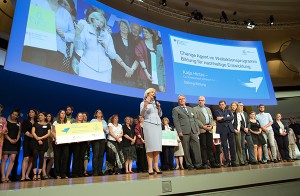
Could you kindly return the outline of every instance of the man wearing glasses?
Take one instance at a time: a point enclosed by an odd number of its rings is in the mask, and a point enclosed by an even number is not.
[[[200,128],[200,135],[199,133],[200,145],[201,152],[203,167],[205,168],[209,168],[208,163],[208,159],[212,168],[219,168],[220,166],[215,163],[215,160],[213,154],[213,148],[212,150],[213,144],[213,130],[212,132],[213,124],[213,117],[210,108],[206,107],[205,104],[205,97],[201,95],[198,99],[198,101],[199,105],[193,108],[194,110],[195,118]]]

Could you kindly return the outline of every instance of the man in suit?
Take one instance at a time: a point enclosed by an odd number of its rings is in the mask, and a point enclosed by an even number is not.
[[[200,146],[202,158],[203,167],[208,168],[209,168],[208,164],[208,160],[209,158],[211,168],[219,168],[220,166],[215,163],[215,160],[213,154],[213,130],[212,132],[213,124],[213,117],[210,108],[206,107],[205,104],[205,97],[201,95],[198,99],[198,101],[199,105],[193,108],[194,112],[195,118],[200,127],[200,136],[199,134],[200,140]]]
[[[221,139],[221,143],[224,155],[225,155],[226,162],[224,164],[225,167],[231,166],[234,167],[236,166],[235,161],[235,153],[234,132],[234,128],[232,122],[233,121],[234,117],[231,111],[227,109],[225,109],[226,107],[226,103],[224,100],[220,100],[222,101],[219,101],[219,109],[215,111],[215,115],[217,119],[217,127],[216,132],[220,134]],[[229,159],[228,148],[228,144],[227,140],[229,141],[230,153],[231,159]]]
[[[178,134],[182,141],[183,151],[184,149],[184,155],[186,163],[188,169],[191,170],[194,168],[199,169],[203,169],[201,157],[200,146],[198,137],[199,131],[199,127],[195,119],[195,118],[192,107],[186,106],[186,99],[184,95],[179,95],[178,98],[178,102],[179,106],[173,108],[172,113],[173,121]],[[191,159],[190,152],[192,152],[194,159],[194,164],[193,164]]]
[[[245,164],[247,165],[248,161],[247,162],[246,151],[245,139],[247,142],[247,148],[249,155],[249,163],[252,164],[258,164],[258,162],[256,160],[254,153],[254,146],[250,132],[248,129],[249,118],[248,114],[244,111],[243,112],[244,107],[242,106],[244,106],[242,102],[238,102],[238,107],[240,107],[241,123],[241,128],[240,126],[241,134],[241,142],[243,159]]]

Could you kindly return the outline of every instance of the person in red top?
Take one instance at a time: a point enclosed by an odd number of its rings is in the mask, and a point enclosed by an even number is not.
[[[139,115],[138,118],[138,125],[137,123],[135,127],[136,143],[136,150],[137,158],[136,162],[137,166],[137,171],[140,172],[147,172],[147,168],[148,168],[146,160],[146,154],[144,137],[143,130],[143,120],[144,120],[143,116]]]

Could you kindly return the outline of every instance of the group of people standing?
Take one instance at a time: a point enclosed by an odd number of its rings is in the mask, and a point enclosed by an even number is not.
[[[144,89],[152,87],[160,91],[165,92],[165,70],[161,37],[158,31],[147,27],[143,27],[138,24],[122,19],[117,20],[117,30],[112,26],[108,26],[105,12],[99,8],[91,7],[85,10],[85,19],[78,19],[77,11],[73,0],[57,0],[53,1],[43,0],[31,0],[31,5],[50,10],[55,12],[56,35],[57,51],[53,51],[29,46],[24,47],[22,59],[27,62],[29,62],[60,71],[103,82]]]
[[[300,132],[300,126],[291,118],[290,128],[281,119],[281,114],[277,114],[274,121],[269,113],[265,113],[265,105],[259,105],[259,114],[252,111],[248,115],[244,110],[242,102],[232,102],[228,108],[224,100],[219,101],[219,108],[212,113],[211,109],[205,105],[205,96],[198,97],[198,105],[193,108],[187,105],[185,95],[178,95],[178,106],[172,109],[173,127],[169,125],[169,119],[165,116],[161,121],[162,113],[161,105],[156,99],[156,89],[150,88],[145,91],[143,100],[140,105],[140,115],[134,119],[128,116],[124,120],[123,126],[119,122],[119,115],[113,114],[106,123],[101,109],[96,110],[91,121],[88,121],[88,114],[84,112],[79,112],[74,119],[72,116],[74,108],[68,105],[66,110],[60,110],[54,120],[53,115],[33,109],[28,110],[27,118],[21,123],[18,119],[20,113],[17,109],[10,113],[8,120],[1,116],[3,108],[0,104],[0,136],[1,182],[10,182],[9,176],[12,171],[20,150],[20,139],[22,134],[24,138],[23,143],[23,155],[21,181],[47,179],[54,162],[54,177],[58,179],[63,178],[88,176],[87,165],[91,145],[93,155],[92,162],[92,175],[119,174],[123,168],[126,174],[134,173],[132,167],[134,159],[137,162],[137,172],[148,172],[149,175],[162,174],[162,169],[205,169],[221,167],[220,155],[215,156],[214,133],[219,134],[225,160],[223,167],[253,164],[278,163],[279,160],[290,162],[297,158],[295,152],[295,146],[299,144]],[[103,139],[62,144],[56,144],[56,128],[57,124],[81,123],[88,123],[101,122],[103,127]],[[162,146],[162,130],[169,131],[176,131],[178,135],[178,146]],[[103,172],[105,152],[106,154],[106,168]],[[173,163],[174,155],[176,162],[175,168]],[[161,169],[159,165],[159,155],[161,162]]]

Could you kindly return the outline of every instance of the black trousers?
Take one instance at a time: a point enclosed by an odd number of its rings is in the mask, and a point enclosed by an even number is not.
[[[59,176],[63,178],[67,176],[67,168],[69,156],[69,144],[62,144],[56,145],[54,141],[52,144],[52,145],[54,149],[54,177]]]
[[[200,147],[202,159],[202,163],[205,164],[209,163],[208,162],[207,160],[211,161],[210,162],[210,164],[215,164],[215,160],[213,154],[213,148],[212,150],[213,144],[213,134],[206,131],[205,133],[201,133],[199,136],[200,142]]]
[[[220,133],[221,143],[224,155],[225,155],[226,162],[228,163],[232,162],[232,164],[235,160],[235,146],[234,137],[234,133],[229,130],[229,128],[227,129],[225,129]],[[228,147],[228,143],[227,140],[229,141],[230,153],[231,159],[229,159]]]
[[[282,160],[289,160],[291,159],[289,155],[289,142],[287,134],[286,136],[281,136],[275,135],[275,137],[278,147],[280,154],[282,158]]]
[[[93,175],[97,175],[101,174],[103,165],[103,161],[106,145],[106,140],[104,139],[100,139],[102,140],[98,140],[92,141],[92,147],[93,157],[92,161]]]
[[[78,143],[73,143],[73,154],[72,171],[72,176],[75,177],[80,177],[84,175],[84,159],[85,153],[88,147],[88,143],[86,142],[80,142]]]
[[[163,170],[172,169],[174,168],[173,159],[174,161],[174,146],[162,146],[162,152],[160,153],[161,157],[162,168]]]
[[[144,145],[137,145],[136,148],[137,158],[136,162],[137,166],[137,171],[140,172],[146,171],[148,170],[148,166],[146,158],[146,150]]]

